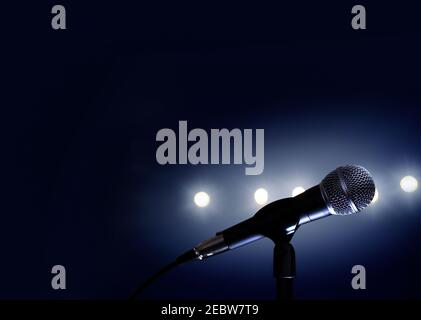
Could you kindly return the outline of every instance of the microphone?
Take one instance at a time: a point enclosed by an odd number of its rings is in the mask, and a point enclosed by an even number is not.
[[[262,208],[252,217],[218,233],[213,237],[200,243],[176,259],[180,263],[195,259],[201,260],[229,250],[234,249],[265,237],[269,238],[275,241],[281,239],[291,239],[293,235],[300,226],[309,222],[333,215],[349,215],[359,212],[371,203],[375,193],[375,186],[372,176],[365,168],[355,165],[347,165],[339,167],[327,175],[320,183],[297,196],[292,198],[281,199],[268,204]]]
[[[281,199],[268,204],[262,208],[252,217],[218,233],[213,237],[200,243],[190,250],[181,255],[148,279],[131,295],[132,300],[158,278],[173,268],[183,263],[196,259],[201,260],[247,244],[265,237],[272,239],[276,243],[289,242],[296,231],[300,226],[309,222],[333,215],[349,215],[359,212],[370,204],[375,195],[375,185],[371,175],[365,168],[355,165],[348,165],[339,167],[325,176],[321,183],[309,189],[296,197]]]

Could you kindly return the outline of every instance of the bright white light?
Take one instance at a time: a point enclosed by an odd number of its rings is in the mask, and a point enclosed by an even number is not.
[[[195,194],[194,199],[194,203],[199,207],[205,207],[209,204],[210,200],[210,199],[209,195],[205,192],[199,192]]]
[[[400,185],[404,192],[413,192],[417,189],[418,185],[418,181],[413,177],[411,176],[404,176],[400,182]]]
[[[377,189],[375,189],[375,193],[371,203],[373,204],[377,202],[379,197],[379,194]]]
[[[304,192],[306,190],[303,187],[299,186],[297,187],[295,187],[292,191],[292,197],[294,197]]]
[[[257,204],[262,205],[266,204],[268,200],[268,193],[265,189],[261,188],[260,188],[255,191],[254,197]]]

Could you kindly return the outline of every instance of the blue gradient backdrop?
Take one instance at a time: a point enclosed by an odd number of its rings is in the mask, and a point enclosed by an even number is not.
[[[312,187],[337,166],[350,163],[363,165],[373,174],[380,193],[380,200],[362,213],[347,217],[332,217],[303,226],[293,238],[297,256],[296,296],[300,299],[340,299],[421,298],[420,191],[406,195],[399,187],[400,177],[409,174],[421,179],[419,21],[416,7],[367,4],[369,16],[367,31],[352,31],[349,22],[352,3],[326,5],[306,3],[284,4],[275,7],[241,6],[219,8],[211,6],[173,4],[157,8],[140,4],[68,3],[68,30],[62,33],[51,30],[49,22],[51,2],[28,4],[24,11],[12,7],[6,12],[21,12],[21,19],[30,23],[31,29],[19,24],[1,38],[5,45],[3,74],[8,80],[2,97],[3,172],[0,292],[0,298],[126,298],[138,284],[181,252],[218,231],[251,216],[258,208],[252,197],[257,187],[266,187],[271,200],[289,196],[294,186]],[[272,272],[272,245],[268,239],[250,245],[203,262],[196,262],[178,268],[155,283],[142,296],[147,299],[163,298],[274,299]],[[189,128],[265,128],[265,170],[261,176],[244,176],[244,166],[234,165],[204,166],[160,166],[155,161],[155,132],[166,127],[177,129],[178,120],[188,120]],[[62,263],[67,269],[67,290],[57,292],[50,289],[51,266]],[[351,267],[358,263],[367,268],[367,291],[356,291],[351,288]],[[201,210],[192,204],[193,194],[201,189],[212,197],[209,207]],[[1,21],[12,23],[11,16]]]

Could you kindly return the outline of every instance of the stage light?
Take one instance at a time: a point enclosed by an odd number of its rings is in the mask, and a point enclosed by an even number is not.
[[[303,187],[299,186],[297,187],[295,187],[292,191],[292,197],[294,197],[304,192],[306,190]]]
[[[406,176],[401,179],[400,184],[401,187],[404,192],[413,192],[417,189],[418,185],[418,181],[412,176]]]
[[[262,205],[266,204],[268,200],[268,194],[266,190],[262,188],[260,188],[255,191],[254,197],[257,204]]]
[[[195,194],[194,199],[194,203],[199,207],[205,207],[209,204],[210,200],[210,199],[209,195],[205,192],[199,192]]]
[[[371,203],[373,203],[373,204],[377,202],[379,198],[379,194],[377,189],[375,189],[375,193]]]

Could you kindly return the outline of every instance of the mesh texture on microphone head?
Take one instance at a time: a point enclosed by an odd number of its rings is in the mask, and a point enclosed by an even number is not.
[[[337,215],[349,215],[360,211],[370,204],[375,195],[375,185],[373,179],[368,171],[364,167],[353,165],[345,165],[338,168],[327,175],[320,184],[321,192],[328,208],[331,213]]]

